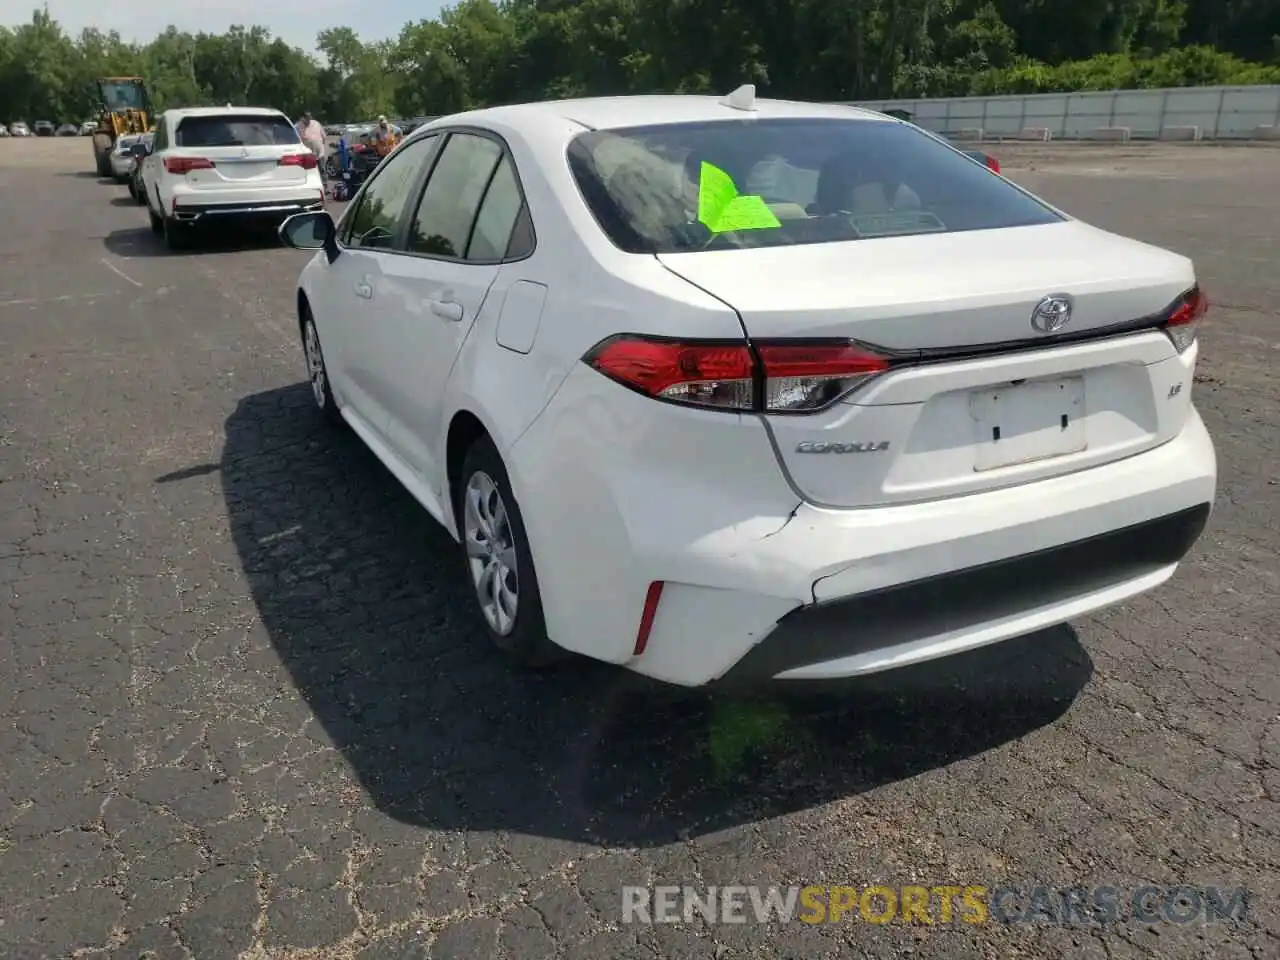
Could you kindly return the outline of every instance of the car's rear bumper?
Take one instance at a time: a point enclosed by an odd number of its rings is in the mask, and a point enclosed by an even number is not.
[[[1164,583],[1204,529],[1212,505],[1204,504],[1088,538],[851,597],[800,607],[790,613],[721,678],[723,683],[816,679],[866,674],[944,656],[1041,629],[1121,601]]]
[[[265,224],[278,223],[297,213],[323,209],[324,198],[313,193],[309,196],[290,199],[280,198],[268,200],[203,203],[180,202],[172,208],[172,216],[177,222],[193,226],[216,226],[220,224],[252,222]]]
[[[825,509],[791,500],[754,421],[667,407],[593,382],[575,372],[534,427],[516,444],[509,464],[535,559],[549,633],[560,645],[681,686],[733,680],[840,678],[904,666],[1035,632],[1126,600],[1165,582],[1199,535],[1216,495],[1217,468],[1213,443],[1193,407],[1182,433],[1164,445],[1123,460],[1019,486],[920,503],[860,509]],[[635,650],[647,589],[658,580],[663,586],[643,653]],[[698,477],[667,469],[691,457],[704,465]],[[574,450],[571,463],[545,454],[547,450]]]

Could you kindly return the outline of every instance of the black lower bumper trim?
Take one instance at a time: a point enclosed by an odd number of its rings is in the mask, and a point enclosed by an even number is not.
[[[1210,513],[1210,504],[1202,504],[1170,515],[1078,541],[841,600],[799,608],[780,620],[776,628],[718,682],[728,684],[765,681],[789,670],[887,648],[979,624],[1024,610],[1070,599],[1147,573],[1181,560],[1202,533]]]

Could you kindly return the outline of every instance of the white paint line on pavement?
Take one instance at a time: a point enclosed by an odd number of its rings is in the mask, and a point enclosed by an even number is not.
[[[76,301],[90,301],[112,296],[119,295],[114,290],[109,292],[75,295],[64,295],[48,298],[31,298],[0,300],[0,307],[15,306],[27,306],[44,305]]]
[[[101,259],[101,263],[114,273],[134,286],[139,288],[143,287],[143,284],[129,276],[104,257]]]

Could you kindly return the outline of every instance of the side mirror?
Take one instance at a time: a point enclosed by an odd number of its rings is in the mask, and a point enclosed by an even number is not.
[[[324,211],[312,211],[295,214],[286,219],[279,227],[278,234],[284,244],[295,249],[306,250],[324,249],[332,263],[340,253],[336,243],[336,227],[330,215]]]

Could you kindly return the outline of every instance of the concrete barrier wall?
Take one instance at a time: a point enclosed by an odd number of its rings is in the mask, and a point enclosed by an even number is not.
[[[879,110],[895,108],[909,111],[917,124],[935,132],[950,135],[981,130],[984,139],[1030,139],[1027,131],[1047,130],[1049,139],[1153,140],[1158,139],[1261,139],[1260,129],[1280,130],[1280,85],[1262,86],[1210,87],[1112,91],[969,98],[866,101],[854,104]]]

